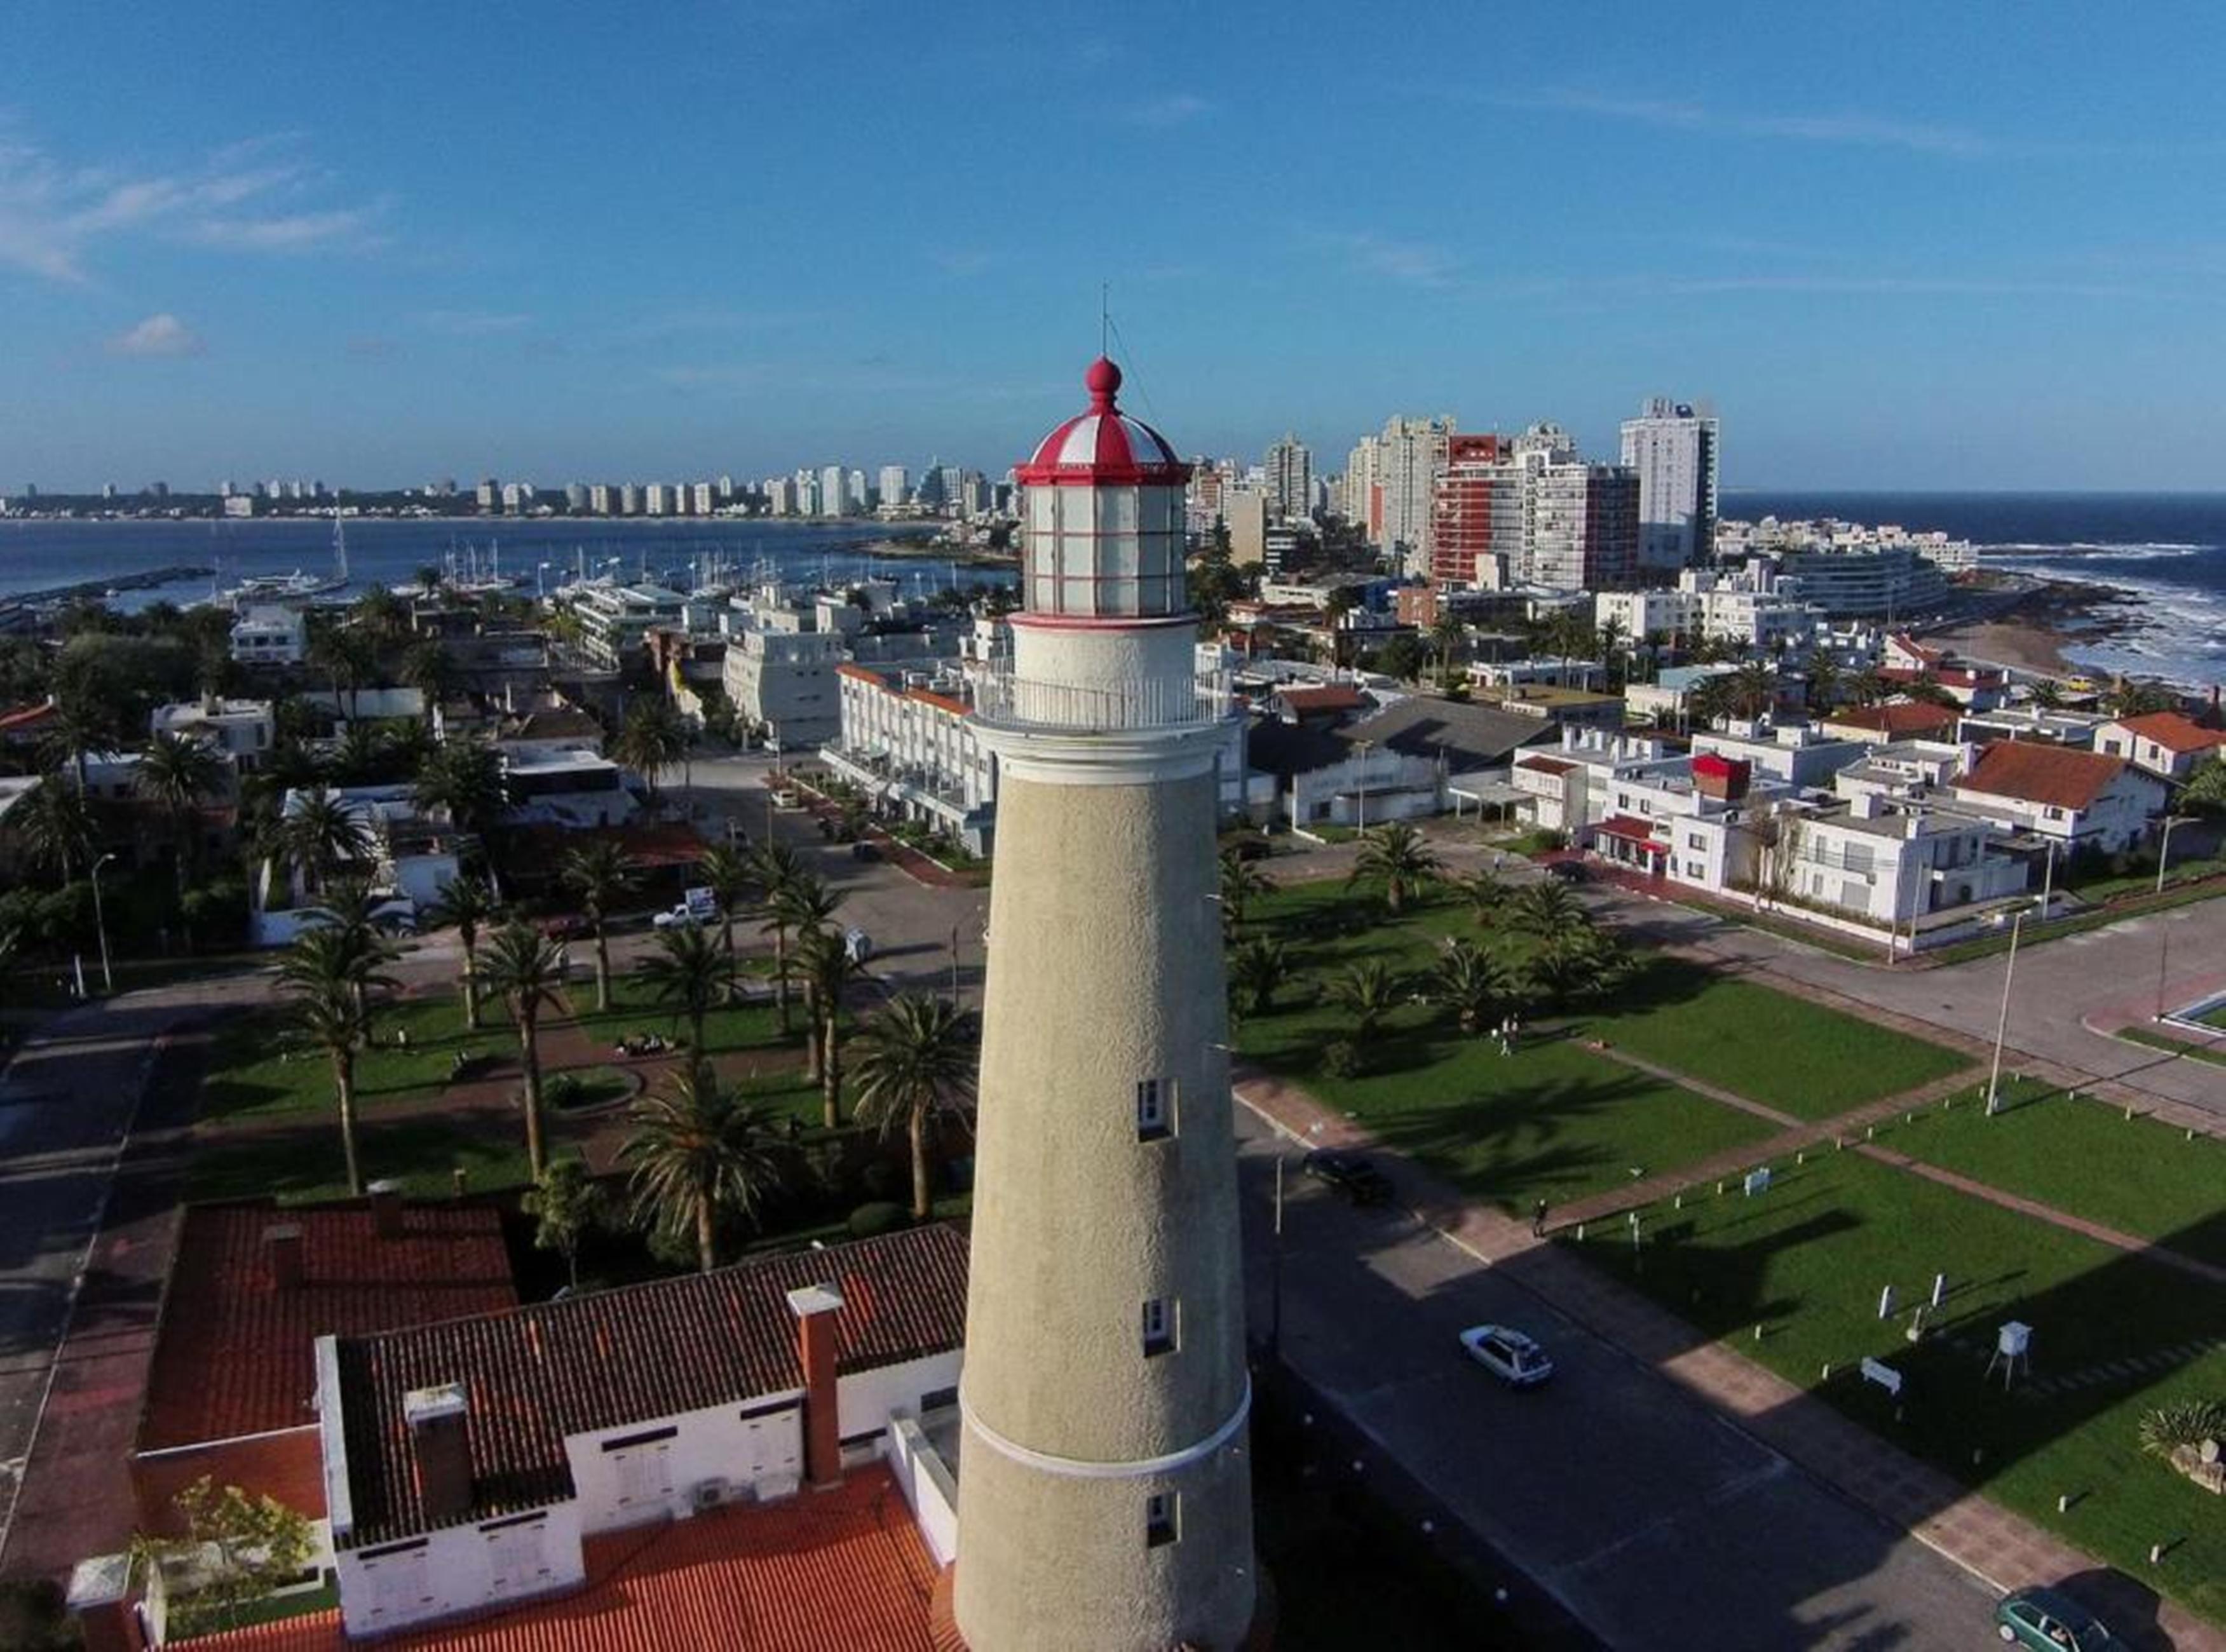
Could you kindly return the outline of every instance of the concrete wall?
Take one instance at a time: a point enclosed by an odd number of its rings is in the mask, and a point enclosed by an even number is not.
[[[901,1413],[919,1414],[925,1396],[957,1388],[964,1361],[964,1350],[956,1349],[931,1357],[845,1375],[837,1379],[837,1407],[841,1438],[846,1441],[885,1432],[893,1415]]]
[[[577,1505],[567,1504],[444,1529],[410,1541],[341,1552],[335,1558],[344,1629],[351,1637],[393,1632],[409,1625],[480,1610],[490,1604],[577,1587],[585,1579]]]
[[[592,1533],[692,1514],[694,1488],[709,1480],[723,1479],[746,1494],[754,1484],[776,1495],[792,1490],[803,1471],[800,1389],[566,1439],[581,1529]]]
[[[900,1416],[890,1420],[884,1452],[893,1475],[912,1510],[924,1541],[938,1566],[948,1566],[957,1557],[959,1535],[957,1509],[957,1484],[949,1469],[932,1446],[916,1419]]]
[[[176,1495],[206,1475],[220,1485],[237,1485],[252,1493],[269,1496],[313,1521],[324,1518],[326,1509],[319,1429],[314,1425],[167,1450],[134,1453],[129,1465],[142,1530],[169,1537],[185,1535],[174,1511]]]

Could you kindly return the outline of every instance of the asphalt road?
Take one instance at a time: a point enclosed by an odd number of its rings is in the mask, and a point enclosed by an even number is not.
[[[1282,1324],[1283,1357],[1483,1539],[1559,1599],[1605,1642],[1620,1649],[1883,1649],[1973,1646],[1990,1636],[1991,1591],[1916,1541],[1888,1528],[1723,1420],[1668,1379],[1565,1321],[1522,1285],[1520,1258],[1491,1269],[1399,1210],[1352,1209],[1294,1174],[1287,1178]],[[1274,1160],[1282,1148],[1266,1126],[1239,1108],[1250,1312],[1256,1328],[1269,1317]],[[1507,1392],[1459,1352],[1458,1331],[1485,1321],[1515,1323],[1546,1342],[1558,1363],[1554,1381],[1535,1392]]]

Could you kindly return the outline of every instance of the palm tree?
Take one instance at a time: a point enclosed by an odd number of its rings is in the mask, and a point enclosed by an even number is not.
[[[760,1196],[775,1179],[779,1161],[757,1111],[691,1076],[676,1073],[668,1081],[667,1094],[638,1100],[628,1114],[634,1130],[620,1152],[633,1166],[630,1181],[637,1218],[673,1240],[693,1240],[701,1271],[708,1273],[716,1265],[716,1242],[718,1218],[723,1212],[754,1217]]]
[[[514,920],[496,931],[489,944],[485,973],[488,992],[505,1000],[519,1037],[529,1159],[533,1177],[537,1181],[547,1169],[543,1132],[541,1075],[537,1045],[538,1017],[543,1007],[556,1004],[566,971],[566,956],[562,944]]]
[[[1857,706],[1870,707],[1885,699],[1889,689],[1887,682],[1875,664],[1866,664],[1848,686]]]
[[[1231,939],[1246,915],[1246,908],[1252,898],[1267,893],[1273,886],[1254,861],[1246,858],[1236,845],[1223,848],[1219,856],[1219,892],[1224,940]]]
[[[307,662],[327,675],[332,683],[336,710],[345,699],[347,720],[356,721],[359,690],[377,665],[375,641],[369,632],[342,625],[328,625],[310,638]]]
[[[2031,702],[2037,709],[2051,710],[2060,708],[2064,702],[2064,691],[2061,684],[2055,677],[2041,677],[2035,681],[2031,689]]]
[[[437,595],[442,582],[442,570],[436,566],[430,564],[422,564],[416,569],[415,579],[423,596],[429,600]]]
[[[1462,883],[1460,888],[1479,924],[1488,924],[1501,915],[1513,893],[1513,886],[1497,873],[1489,869],[1480,869]]]
[[[592,928],[595,945],[597,1011],[608,1010],[610,982],[607,922],[614,906],[633,883],[633,874],[620,846],[611,839],[599,839],[567,853],[560,863],[559,879],[577,897]]]
[[[1387,908],[1395,918],[1401,912],[1407,899],[1440,874],[1441,864],[1415,829],[1403,822],[1395,822],[1370,830],[1362,839],[1348,882],[1371,881],[1382,885]]]
[[[1628,961],[1619,944],[1587,924],[1549,934],[1526,962],[1525,972],[1538,994],[1558,1005],[1605,989],[1623,974]]]
[[[1778,680],[1775,670],[1762,661],[1751,661],[1739,666],[1728,679],[1731,706],[1737,715],[1748,719],[1761,717],[1775,706]]]
[[[1451,681],[1453,652],[1466,639],[1467,627],[1459,618],[1448,611],[1441,613],[1430,625],[1428,633],[1428,639],[1440,653],[1441,681]]]
[[[757,873],[747,855],[723,844],[708,849],[698,862],[698,874],[702,886],[711,891],[720,907],[722,946],[729,975],[728,991],[731,1001],[739,992],[735,927],[737,911],[746,905],[757,881]]]
[[[706,929],[689,924],[657,932],[657,951],[641,958],[634,972],[652,986],[658,1002],[670,1004],[687,1017],[690,1029],[690,1062],[708,1076],[710,1061],[705,1039],[705,1020],[711,1008],[728,995],[732,983],[733,963]]]
[[[423,697],[426,721],[429,727],[435,709],[456,687],[459,677],[453,656],[438,639],[429,638],[409,648],[400,661],[398,675],[403,685],[417,689]]]
[[[94,686],[81,683],[59,685],[50,702],[47,732],[42,738],[40,753],[42,767],[70,766],[80,797],[87,786],[86,761],[88,753],[111,748],[119,740],[120,725],[113,701],[101,695]]]
[[[1629,633],[1620,620],[1612,615],[1600,622],[1595,632],[1594,645],[1597,650],[1597,658],[1606,669],[1611,688],[1620,686],[1624,674],[1620,666],[1620,661],[1630,643]]]
[[[824,928],[814,928],[800,933],[792,966],[804,987],[810,1019],[811,1066],[822,1088],[824,1123],[830,1129],[839,1128],[842,1074],[839,1024],[843,994],[848,987],[867,971],[841,937]]]
[[[613,747],[613,755],[620,762],[641,774],[647,785],[652,808],[658,800],[660,777],[684,759],[689,747],[689,732],[677,708],[663,696],[643,696],[634,700]]]
[[[460,831],[482,836],[501,818],[508,802],[500,755],[490,745],[474,740],[451,740],[430,752],[419,769],[412,793],[415,806],[424,811],[443,810]]]
[[[2111,688],[2103,697],[2103,704],[2112,715],[2121,719],[2172,708],[2175,703],[2174,696],[2160,683],[2129,678],[2121,675],[2115,679]]]
[[[1283,943],[1268,936],[1254,936],[1239,942],[1230,952],[1228,962],[1229,984],[1245,1013],[1256,1015],[1266,1013],[1271,1006],[1274,993],[1288,972],[1288,953]]]
[[[1434,971],[1433,994],[1439,1004],[1453,1011],[1463,1032],[1476,1033],[1505,998],[1504,973],[1495,959],[1464,939],[1450,941]]]
[[[295,809],[278,823],[279,853],[285,861],[302,872],[312,890],[319,890],[349,861],[367,860],[373,852],[372,833],[359,809],[328,789],[320,788],[298,796]]]
[[[901,1126],[906,1131],[912,1161],[913,1219],[925,1222],[933,1213],[926,1152],[929,1120],[939,1111],[962,1109],[972,1095],[976,1065],[976,1036],[972,1015],[940,996],[906,994],[864,1024],[857,1036],[858,1119],[878,1128],[886,1137]]]
[[[1330,982],[1327,991],[1330,1001],[1350,1015],[1354,1041],[1365,1045],[1377,1029],[1383,1019],[1398,1003],[1402,988],[1401,978],[1380,960],[1368,960],[1348,966]]]
[[[1589,914],[1567,885],[1549,878],[1525,887],[1510,903],[1515,921],[1521,929],[1541,937],[1549,937],[1576,928],[1590,928]]]
[[[371,1042],[372,1020],[367,992],[373,986],[391,987],[396,983],[378,971],[389,953],[376,939],[349,926],[335,924],[314,927],[297,937],[279,964],[280,989],[296,998],[295,1018],[299,1034],[327,1053],[332,1064],[335,1106],[340,1129],[347,1175],[351,1195],[360,1196],[364,1190],[356,1134],[354,1077],[356,1057]]]
[[[1808,666],[1805,695],[1806,704],[1811,711],[1829,712],[1839,701],[1842,687],[1841,673],[1836,663],[1828,655],[1819,652],[1812,656]]]
[[[372,585],[362,593],[353,606],[353,624],[379,645],[395,641],[410,630],[410,613],[401,597],[384,585]]]
[[[480,1030],[480,1001],[477,982],[477,949],[481,926],[491,924],[502,914],[502,901],[489,882],[474,875],[461,874],[448,881],[421,915],[429,927],[455,926],[461,950],[461,987],[467,1030],[475,1032]]]
[[[195,857],[199,835],[190,824],[193,813],[203,801],[222,791],[227,768],[214,747],[200,740],[162,732],[156,734],[143,753],[134,781],[137,791],[162,808],[169,818],[175,844],[177,888],[182,896],[189,864]]]
[[[789,868],[778,885],[768,885],[767,907],[769,921],[776,937],[775,965],[777,977],[785,982],[789,973],[788,939],[792,934],[798,942],[827,925],[843,897],[791,856]],[[785,985],[779,989],[782,1032],[788,1032],[787,996]]]
[[[2205,814],[2226,813],[2226,755],[2218,755],[2201,763],[2191,772],[2178,801],[2181,805]]]
[[[785,1038],[791,1032],[787,939],[790,925],[783,904],[784,892],[807,874],[793,848],[769,839],[751,852],[751,862],[765,893],[760,909],[766,925],[773,931],[775,941],[774,968],[773,971],[780,1032]]]
[[[9,829],[19,835],[29,861],[52,869],[60,883],[67,884],[79,863],[91,864],[98,823],[83,793],[54,775],[41,778],[9,816]]]

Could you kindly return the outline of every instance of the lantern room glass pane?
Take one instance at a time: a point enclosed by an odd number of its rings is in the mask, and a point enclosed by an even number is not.
[[[1086,575],[1093,572],[1095,542],[1088,537],[1068,533],[1061,537],[1060,573],[1070,577]]]
[[[1058,489],[1046,486],[1028,490],[1028,520],[1032,531],[1048,532],[1055,529],[1057,517]]]
[[[1103,613],[1117,614],[1141,613],[1138,581],[1131,578],[1112,578],[1102,581],[1097,588]]]
[[[1032,581],[1030,603],[1032,608],[1039,612],[1055,612],[1056,581],[1047,574],[1038,573]]]
[[[1080,614],[1091,614],[1096,613],[1093,582],[1088,579],[1069,578],[1062,581],[1062,612]]]
[[[1097,525],[1100,532],[1132,533],[1138,526],[1139,490],[1133,488],[1110,488],[1097,491]]]

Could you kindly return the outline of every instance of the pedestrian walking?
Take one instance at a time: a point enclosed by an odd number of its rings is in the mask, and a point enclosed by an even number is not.
[[[1534,1237],[1544,1237],[1549,1211],[1549,1201],[1542,1198],[1536,1200],[1534,1209],[1531,1229]]]

